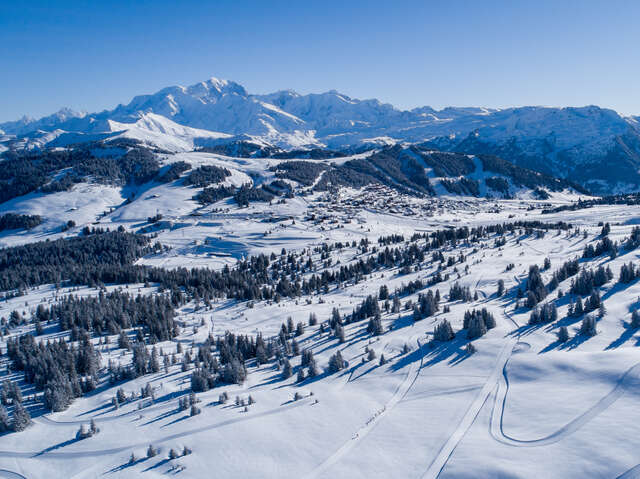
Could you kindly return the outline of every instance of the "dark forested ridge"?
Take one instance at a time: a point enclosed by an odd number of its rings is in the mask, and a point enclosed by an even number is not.
[[[0,216],[0,231],[16,229],[30,229],[42,223],[42,218],[38,215],[25,215],[10,213]]]

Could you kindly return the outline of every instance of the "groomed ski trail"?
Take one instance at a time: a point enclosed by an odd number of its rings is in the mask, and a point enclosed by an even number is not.
[[[346,441],[342,446],[309,473],[302,478],[307,479],[314,479],[324,472],[330,467],[346,456],[348,452],[373,430],[378,423],[403,399],[416,381],[423,364],[424,355],[418,366],[415,362],[410,364],[406,377],[396,390],[391,398],[385,405],[381,412],[377,413],[374,417],[357,431],[350,440]],[[421,348],[420,342],[418,340],[418,347]]]
[[[511,337],[500,352],[495,366],[490,375],[487,379],[482,389],[468,409],[457,427],[432,461],[428,469],[422,476],[423,479],[433,479],[437,478],[443,469],[459,443],[462,439],[475,420],[486,401],[494,389],[504,367],[513,352],[513,348],[517,342],[517,339]]]
[[[508,445],[518,447],[533,447],[553,444],[572,434],[604,411],[625,393],[631,386],[640,386],[640,363],[635,364],[624,373],[611,391],[595,403],[592,407],[549,435],[536,439],[517,439],[505,433],[504,428],[504,414],[509,387],[507,372],[508,360],[504,366],[502,376],[496,389],[495,399],[491,415],[490,430],[492,437],[499,442]]]

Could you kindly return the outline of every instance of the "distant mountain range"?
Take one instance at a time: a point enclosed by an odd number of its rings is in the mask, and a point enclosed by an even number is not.
[[[0,149],[35,149],[117,138],[130,138],[170,151],[186,151],[197,147],[222,145],[244,141],[284,150],[321,148],[350,151],[397,143],[411,143],[442,151],[495,155],[518,165],[578,183],[597,193],[607,193],[640,190],[640,117],[625,117],[612,110],[593,106],[574,108],[526,107],[502,109],[472,108],[448,108],[436,110],[429,107],[401,110],[377,100],[358,100],[336,92],[303,95],[287,90],[265,95],[250,94],[238,83],[213,78],[188,87],[177,86],[165,88],[154,94],[135,97],[130,103],[97,113],[87,114],[65,109],[38,120],[27,118],[1,124]]]

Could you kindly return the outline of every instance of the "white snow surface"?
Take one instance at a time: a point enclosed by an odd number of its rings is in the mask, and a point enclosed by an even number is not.
[[[374,246],[380,236],[426,232],[452,227],[489,225],[520,220],[567,221],[582,231],[549,231],[542,237],[522,232],[506,236],[506,245],[495,248],[494,237],[443,249],[445,257],[465,255],[466,261],[445,269],[450,278],[419,292],[438,289],[450,310],[413,323],[410,310],[381,314],[386,333],[374,338],[366,332],[366,321],[345,326],[346,341],[340,345],[334,336],[309,325],[298,339],[302,348],[311,348],[321,368],[338,349],[350,365],[344,370],[297,384],[294,377],[284,381],[272,362],[258,367],[250,361],[245,384],[220,386],[197,395],[202,413],[193,417],[177,410],[177,399],[188,390],[190,372],[182,372],[179,366],[113,386],[104,381],[96,392],[76,400],[68,410],[47,415],[33,409],[34,425],[23,432],[0,435],[0,477],[40,478],[49,475],[72,478],[186,477],[299,478],[355,478],[636,477],[640,442],[636,425],[640,419],[640,333],[628,327],[632,309],[638,306],[640,283],[616,284],[621,264],[640,260],[639,250],[624,251],[615,259],[603,256],[588,262],[588,266],[609,265],[616,278],[599,289],[608,311],[597,323],[598,334],[588,339],[577,334],[581,321],[566,317],[568,298],[558,300],[559,322],[528,328],[529,310],[516,307],[515,291],[525,281],[529,266],[550,259],[552,267],[541,273],[546,283],[565,260],[580,256],[585,245],[598,241],[601,220],[612,223],[611,240],[622,242],[640,222],[640,206],[607,206],[541,215],[544,205],[558,206],[578,199],[573,192],[554,193],[547,202],[524,197],[511,200],[453,197],[419,199],[406,197],[383,187],[344,189],[335,194],[312,192],[282,202],[252,203],[245,209],[226,199],[204,208],[190,198],[200,190],[183,186],[180,179],[168,184],[151,183],[125,189],[82,182],[69,191],[48,195],[33,194],[2,204],[2,211],[44,215],[46,222],[30,231],[4,231],[0,237],[3,246],[76,235],[84,225],[152,231],[169,250],[139,259],[139,263],[167,267],[232,267],[239,259],[253,254],[303,250],[338,241],[348,245],[332,256],[332,269],[368,257],[350,244],[368,238]],[[327,322],[334,307],[346,316],[368,295],[386,285],[391,292],[410,281],[430,278],[439,266],[428,257],[420,269],[403,275],[398,268],[379,269],[356,284],[334,285],[325,293],[274,302],[219,299],[209,307],[191,302],[177,312],[182,331],[177,339],[186,349],[223,333],[274,336],[288,317],[306,324],[311,312]],[[231,170],[225,184],[271,181],[279,160],[234,158],[208,153],[181,152],[162,156],[163,166],[182,160],[193,166],[216,165]],[[497,326],[475,342],[476,353],[466,354],[464,332],[448,343],[429,345],[435,325],[446,319],[459,332],[466,309],[486,308],[495,315]],[[28,317],[39,304],[59,301],[64,295],[98,295],[98,289],[45,286],[27,290],[25,295],[0,301],[0,318],[16,310]],[[119,386],[130,394],[149,382],[155,390],[155,400],[136,399],[115,410],[110,402]],[[118,349],[116,335],[106,344],[97,344],[104,366],[110,360],[127,365],[132,353]],[[478,299],[465,304],[446,297],[454,280],[478,293]],[[93,419],[101,429],[99,435],[75,442],[76,430]],[[156,285],[127,284],[130,293],[157,294]],[[567,325],[571,338],[564,346],[555,339],[559,325]],[[172,126],[162,121],[135,127],[159,133]],[[179,451],[187,445],[194,453],[172,460],[166,458],[171,447]],[[246,410],[233,404],[235,395],[245,399],[250,395],[257,401]],[[316,273],[325,269],[319,253],[310,251]],[[365,361],[367,347],[389,362]],[[67,336],[51,324],[43,339]],[[155,345],[169,355],[176,351],[175,341]],[[31,323],[9,330],[11,337],[32,330]],[[501,278],[509,293],[500,299],[494,295]],[[145,458],[149,443],[161,449],[157,457]],[[59,226],[72,218],[77,227],[62,233]],[[221,392],[228,391],[230,400],[225,406],[217,402]],[[146,218],[161,213],[163,220],[151,226]],[[570,278],[559,285],[565,293],[570,289]],[[299,366],[300,356],[291,358],[293,367]],[[416,293],[401,299],[417,301]],[[219,89],[236,87],[220,82]],[[132,452],[138,459],[129,465]]]

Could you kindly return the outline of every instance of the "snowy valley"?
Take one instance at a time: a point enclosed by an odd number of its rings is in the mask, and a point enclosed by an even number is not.
[[[55,471],[54,477],[247,477],[350,478],[639,477],[637,421],[640,392],[640,197],[634,192],[637,179],[606,163],[618,159],[633,171],[637,145],[638,120],[600,109],[418,109],[406,112],[375,101],[354,100],[335,92],[308,96],[287,92],[252,96],[236,83],[213,79],[190,87],[172,87],[98,114],[66,112],[38,120],[4,123],[0,200],[0,477],[35,479]],[[596,196],[605,190],[622,194]]]

